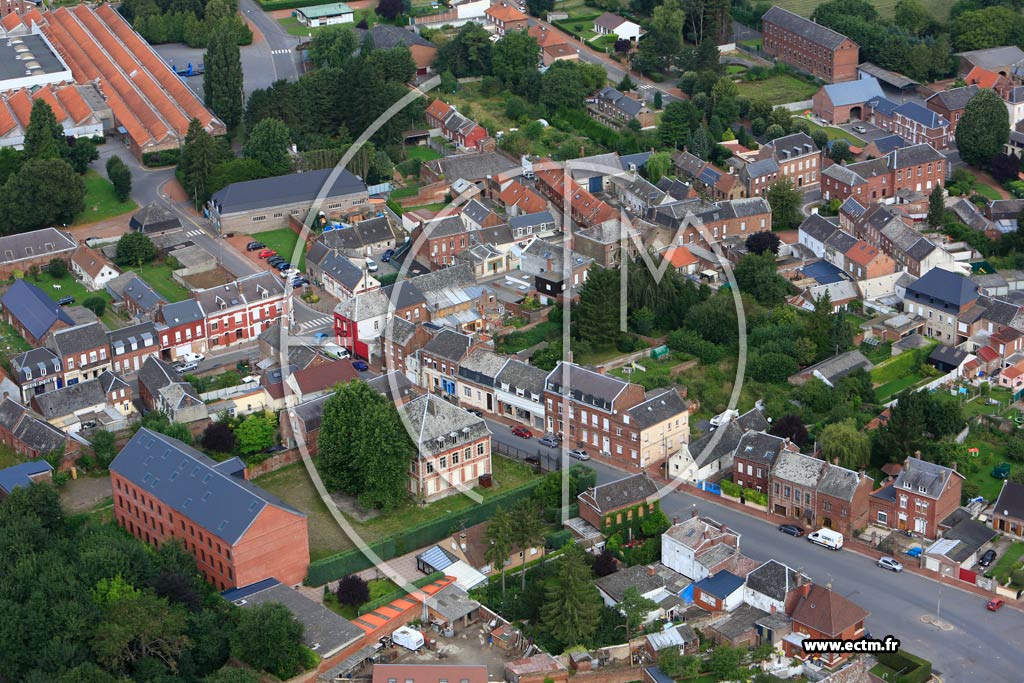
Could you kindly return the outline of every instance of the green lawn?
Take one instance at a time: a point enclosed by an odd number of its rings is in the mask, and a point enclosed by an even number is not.
[[[409,159],[417,159],[424,162],[433,160],[441,157],[440,153],[429,147],[424,145],[418,145],[405,148],[406,157]]]
[[[20,335],[13,327],[5,322],[0,322],[0,362],[9,372],[9,365],[8,360],[10,357],[29,350],[32,348]]]
[[[791,74],[777,74],[765,80],[757,81],[740,81],[737,85],[739,95],[752,99],[761,99],[775,105],[808,100],[820,87]]]
[[[173,269],[161,260],[136,268],[129,269],[135,272],[157,292],[170,302],[177,302],[189,298],[190,291],[172,278]]]
[[[777,5],[808,18],[816,7],[821,4],[821,0],[778,0]],[[953,3],[948,0],[921,0],[924,7],[935,19],[945,20]],[[869,0],[870,4],[874,6],[882,17],[890,19],[894,16],[894,11],[898,0]]]
[[[657,361],[647,357],[636,362],[645,370],[627,373],[624,368],[617,368],[610,371],[610,373],[627,380],[642,385],[649,390],[655,388],[666,386],[673,381],[669,372],[675,367],[688,360],[688,355],[672,353]]]
[[[998,560],[992,570],[992,574],[1003,584],[1008,578],[1024,554],[1024,542],[1014,542]]]
[[[85,298],[96,296],[100,297],[109,305],[112,299],[105,289],[94,292],[87,290],[70,272],[60,279],[56,279],[45,272],[40,272],[36,277],[26,276],[25,281],[35,285],[45,292],[49,297],[55,301],[63,297],[70,296],[75,298],[74,305],[81,305]],[[53,288],[55,284],[60,286],[59,290]]]
[[[545,321],[528,330],[509,333],[498,340],[496,348],[499,353],[508,354],[516,353],[544,341],[553,341],[559,338],[562,332],[562,324],[554,322]]]
[[[964,417],[968,419],[980,414],[985,414],[987,415],[1005,411],[1009,406],[1012,396],[1011,392],[1007,389],[1001,388],[996,388],[989,391],[986,396],[978,396],[963,404],[962,409]],[[1000,401],[1000,405],[988,405],[987,399],[994,399]]]
[[[305,270],[305,244],[301,245],[301,251],[297,263],[294,261],[296,245],[299,239],[298,234],[288,228],[284,228],[252,234],[253,239],[263,242],[270,248],[278,252],[280,256],[289,260],[301,270]]]
[[[318,495],[302,463],[280,469],[257,479],[256,483],[307,514],[311,560],[317,560],[354,547],[350,538],[337,524]],[[468,509],[475,505],[473,500],[463,495],[456,495],[421,507],[410,502],[390,513],[364,523],[349,519],[353,529],[362,539],[371,542],[448,514]],[[492,458],[494,487],[487,489],[478,487],[474,489],[484,500],[525,483],[535,476],[532,469],[524,464],[495,454]]]
[[[820,129],[825,131],[830,140],[842,139],[854,146],[861,147],[866,146],[866,142],[842,129],[830,126],[821,126],[801,116],[808,123],[811,132]]]
[[[859,349],[872,363],[876,365],[886,360],[891,357],[891,343],[885,342],[872,347],[866,344],[861,344]]]
[[[991,477],[991,472],[994,467],[1005,461],[1004,452],[1006,447],[1002,444],[976,438],[971,435],[965,442],[965,447],[978,449],[978,455],[971,460],[978,466],[977,471],[971,474],[965,475],[967,481],[977,484],[979,488],[979,495],[988,501],[993,501],[997,498],[1002,487],[1002,480]]]
[[[600,50],[607,50],[612,49],[617,41],[617,36],[613,34],[606,34],[589,39],[588,42],[593,48]]]
[[[369,599],[366,603],[371,603],[398,590],[398,585],[386,578],[369,580],[367,584],[369,591]],[[345,618],[351,620],[358,618],[358,611],[361,606],[339,606],[336,596],[332,595],[331,597],[324,600],[324,604],[330,609]]]
[[[919,374],[909,374],[898,379],[883,384],[875,389],[875,393],[876,399],[880,402],[884,402],[890,399],[894,395],[919,383],[925,378]]]
[[[398,199],[416,196],[421,186],[420,184],[415,184],[395,190],[390,194],[390,198],[394,199]]]
[[[1002,195],[996,190],[990,186],[978,180],[978,181],[973,188],[973,192],[979,194],[988,199],[993,200],[999,200],[1003,199]]]
[[[134,211],[138,208],[137,204],[130,199],[126,202],[119,202],[114,193],[112,184],[104,177],[91,169],[84,177],[86,189],[85,210],[75,218],[73,225],[82,225],[92,223]]]
[[[405,208],[404,211],[425,210],[435,212],[441,211],[443,209],[451,205],[447,202],[438,202],[435,203]]]
[[[736,76],[743,73],[747,72],[747,67],[740,65],[727,65],[725,68],[726,75],[731,76]]]

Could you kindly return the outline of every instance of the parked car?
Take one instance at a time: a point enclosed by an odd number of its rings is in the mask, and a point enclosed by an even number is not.
[[[799,537],[803,536],[804,532],[802,528],[797,525],[793,524],[783,524],[778,527],[779,531],[795,537]]]
[[[386,263],[391,261],[394,254],[394,249],[388,249],[382,254],[381,261]]]
[[[477,417],[483,417],[483,413],[479,410],[474,408],[466,408],[465,410],[469,413]]]
[[[370,258],[365,259],[366,268],[368,272],[377,272],[378,266],[374,260]]]
[[[558,440],[551,436],[545,436],[538,439],[538,443],[541,445],[552,448],[558,448]]]
[[[315,334],[314,333],[313,338],[318,344],[322,344],[326,341],[331,338],[330,334],[326,332],[319,332]]]
[[[986,568],[990,566],[995,560],[997,555],[995,549],[989,549],[982,555],[979,561],[979,566]]]
[[[540,459],[535,456],[529,456],[523,459],[525,463],[536,467],[540,467]]]
[[[267,259],[271,257],[277,256],[277,252],[272,249],[264,249],[257,255],[261,259]]]
[[[286,271],[292,268],[292,264],[286,261],[285,261],[278,264],[274,267],[280,271]]]
[[[903,572],[903,565],[892,557],[882,557],[876,563],[878,567],[898,573]]]
[[[354,360],[352,363],[353,368],[360,372],[368,370],[368,364],[361,360]]]
[[[179,360],[183,362],[194,363],[198,363],[203,361],[205,357],[200,354],[192,352],[185,352],[179,355]]]
[[[576,449],[568,451],[568,455],[571,457],[583,461],[591,459],[587,452],[583,449]]]
[[[57,299],[57,304],[61,306],[69,305],[75,303],[75,298],[72,296],[61,297],[58,301]]]
[[[333,342],[327,342],[322,347],[323,352],[328,356],[337,359],[344,359],[349,357],[349,353],[347,349]]]
[[[187,373],[195,370],[198,368],[198,364],[195,362],[185,362],[179,361],[172,365],[176,371],[183,375]]]
[[[529,429],[521,425],[513,427],[511,431],[514,436],[527,439],[532,438],[532,433]]]
[[[1005,603],[1004,599],[1000,598],[995,598],[987,602],[986,607],[987,609],[994,612],[999,610]]]
[[[246,247],[247,251],[254,251],[267,248],[264,243],[257,241],[253,241],[248,243]]]
[[[276,266],[276,265],[285,261],[283,257],[275,255],[267,259],[268,264],[272,266]]]
[[[291,281],[291,285],[293,289],[299,288],[309,284],[309,281],[304,278],[299,278]]]
[[[860,125],[859,124],[857,125],[852,126],[852,130],[857,133],[861,133],[862,134],[867,132],[866,126]]]

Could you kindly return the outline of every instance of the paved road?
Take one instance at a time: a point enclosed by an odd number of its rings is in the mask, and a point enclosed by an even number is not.
[[[740,546],[744,554],[756,560],[776,559],[799,569],[820,584],[828,584],[870,612],[866,627],[876,638],[891,634],[901,640],[902,647],[931,661],[946,683],[985,681],[1013,683],[1024,678],[1024,654],[1015,646],[1024,635],[1024,613],[1010,607],[993,614],[985,609],[985,599],[977,595],[938,584],[924,577],[910,573],[896,574],[878,569],[870,559],[849,551],[833,552],[778,532],[775,525],[690,495],[674,492],[662,499],[662,509],[670,516],[687,517],[693,508],[724,523],[741,534]],[[618,469],[599,463],[590,463],[598,474],[598,482],[607,482],[624,476]],[[921,617],[934,614],[941,598],[941,619],[951,625],[953,630],[945,631],[921,621]]]
[[[248,93],[251,86],[263,88],[278,80],[296,80],[302,72],[301,55],[294,49],[303,39],[289,35],[276,20],[261,9],[254,0],[240,0],[239,9],[245,18],[250,21],[263,36],[263,40],[254,43],[249,49],[262,57],[262,67],[258,71],[246,72],[246,89]],[[244,62],[243,69],[247,69]]]

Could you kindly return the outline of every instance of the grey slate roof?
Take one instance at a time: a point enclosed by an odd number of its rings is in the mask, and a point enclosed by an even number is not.
[[[811,375],[816,372],[833,384],[855,370],[860,369],[870,370],[874,365],[859,351],[853,350],[830,357],[812,366],[805,368],[797,374],[802,375]]]
[[[467,335],[448,329],[443,329],[422,347],[422,352],[429,355],[455,363],[459,363],[465,355],[472,343],[472,339]]]
[[[857,472],[829,463],[818,485],[818,492],[847,501],[852,501],[855,493],[862,480]]]
[[[839,230],[837,225],[819,214],[812,214],[805,219],[799,227],[799,231],[805,233],[813,239],[824,244],[833,234]]]
[[[599,513],[623,508],[646,500],[657,493],[659,487],[644,471],[621,479],[590,488],[577,496],[580,502],[591,506]]]
[[[408,344],[412,339],[417,329],[417,325],[398,316],[393,316],[385,325],[382,337],[401,346]]]
[[[385,242],[396,240],[396,228],[386,215],[372,217],[343,228],[338,228],[323,233],[319,240],[332,249],[355,250],[362,252],[366,247]]]
[[[415,32],[402,27],[383,24],[377,24],[368,30],[356,29],[361,40],[368,32],[372,38],[374,47],[378,49],[390,49],[401,45],[414,46],[435,47],[435,45]]]
[[[63,388],[37,395],[32,398],[41,415],[48,420],[55,419],[70,415],[79,410],[85,409],[107,403],[107,392],[121,387],[128,388],[128,383],[109,372],[104,372],[98,378],[67,386]]]
[[[797,132],[773,140],[765,145],[770,147],[778,158],[782,158],[793,159],[810,154],[817,153],[819,149],[810,136],[803,132]]]
[[[367,380],[368,385],[393,403],[397,403],[400,399],[404,399],[414,394],[414,386],[404,374],[397,371],[393,371]]]
[[[764,159],[759,160],[749,163],[743,168],[742,172],[746,177],[753,178],[757,178],[778,173],[780,167],[777,161],[772,156]]]
[[[37,287],[21,279],[16,279],[0,299],[4,309],[26,329],[35,339],[41,339],[58,321],[71,326],[73,321],[66,311]]]
[[[850,167],[840,164],[833,164],[822,171],[822,175],[834,179],[843,184],[851,187],[866,183],[866,180]]]
[[[812,489],[817,486],[826,463],[822,460],[813,457],[790,451],[783,451],[778,457],[772,470],[773,478],[785,481],[805,488]]]
[[[231,544],[239,541],[260,513],[267,507],[275,507],[297,516],[306,516],[278,498],[242,478],[224,473],[221,466],[202,453],[173,438],[142,428],[128,442],[110,465],[110,470],[124,477],[175,511],[186,516],[209,533]]]
[[[162,308],[162,317],[166,324],[173,327],[176,326],[205,320],[205,314],[197,301],[193,299],[187,299],[180,302],[170,303],[164,304]]]
[[[927,103],[934,101],[951,111],[965,108],[967,104],[980,90],[978,86],[974,84],[942,91],[936,93],[925,100]]]
[[[107,332],[107,336],[111,347],[112,355],[119,355],[126,352],[131,352],[133,343],[139,349],[154,346],[158,343],[155,324],[149,321]],[[119,353],[118,347],[122,349]]]
[[[650,566],[652,573],[647,565],[636,565],[624,568],[600,578],[596,582],[597,586],[617,603],[622,599],[626,590],[631,587],[636,587],[641,595],[663,588],[667,589],[671,594],[677,595],[691,582],[685,577],[662,564],[658,563]]]
[[[802,584],[811,581],[806,577],[801,578],[801,573],[774,559],[766,562],[746,576],[746,586],[756,592],[778,601],[784,601],[788,593]]]
[[[58,330],[51,335],[47,345],[55,351],[60,357],[75,356],[77,361],[77,355],[99,347],[106,347],[108,343],[105,328],[99,323],[90,323],[88,324]]]
[[[497,152],[488,152],[484,153],[475,153],[450,156],[428,162],[427,165],[442,174],[447,182],[453,182],[460,177],[474,183],[485,179],[489,176],[494,176],[519,168],[520,164]]]
[[[700,467],[719,460],[729,454],[734,452],[744,432],[742,428],[738,425],[736,420],[731,420],[724,425],[703,435],[699,438],[689,443],[687,448],[696,465]]]
[[[996,536],[996,531],[976,520],[968,518],[960,521],[942,535],[944,539],[960,541],[949,554],[950,558],[958,562],[962,562],[975,553],[983,546]]]
[[[451,435],[455,435],[456,443],[469,443],[484,436],[490,435],[490,431],[484,419],[431,394],[425,394],[399,407],[399,412],[407,419],[412,431],[412,436],[421,457],[450,449],[452,445]]]
[[[52,452],[65,445],[67,438],[64,433],[37,416],[22,405],[9,398],[5,398],[0,404],[0,423],[18,439],[40,453],[46,454]]]
[[[0,264],[6,264],[29,258],[37,258],[51,254],[55,255],[62,252],[74,250],[77,246],[77,242],[68,235],[55,228],[50,227],[32,231],[7,235],[0,238]]]
[[[934,499],[938,499],[952,477],[961,475],[949,468],[916,458],[909,457],[894,483],[894,489],[908,489]]]
[[[954,56],[965,58],[976,66],[991,70],[1017,63],[1024,59],[1024,51],[1015,46],[1003,46],[956,53]]]
[[[547,376],[545,383],[547,389],[557,394],[561,394],[565,391],[571,391],[572,398],[605,410],[610,410],[616,398],[624,390],[628,383],[618,378],[602,374],[576,364],[559,362],[556,366]],[[563,368],[568,368],[568,384],[563,387]]]
[[[546,371],[514,358],[509,360],[495,378],[495,385],[499,387],[503,384],[509,384],[509,391],[514,392],[518,389],[522,389],[526,395],[543,396],[544,388],[547,375]]]
[[[903,148],[894,150],[886,157],[889,161],[889,167],[893,169],[898,169],[925,163],[942,161],[946,158],[929,144],[923,143],[921,144],[913,145]]]
[[[145,311],[152,311],[156,309],[159,304],[167,303],[166,299],[155,291],[149,284],[137,276],[133,276],[128,279],[127,283],[121,293],[123,298],[132,300],[139,308]]]
[[[826,244],[831,247],[844,254],[858,243],[857,238],[850,234],[840,229],[831,234],[826,240]]]
[[[495,378],[508,360],[506,357],[483,347],[479,347],[471,350],[460,362],[458,372],[459,377],[484,386],[493,387]]]
[[[325,277],[331,277],[350,290],[357,289],[366,274],[346,257],[315,242],[307,257],[307,262],[311,261],[318,266]]]
[[[628,115],[634,117],[640,113],[644,107],[642,103],[615,89],[610,86],[607,86],[596,93],[597,97],[610,103]]]
[[[25,462],[0,470],[0,491],[8,494],[17,488],[30,486],[34,482],[31,477],[54,471],[52,467],[46,460],[40,458]]]
[[[523,214],[516,216],[509,217],[508,224],[512,229],[530,227],[535,227],[554,223],[554,219],[550,211],[528,214]]]
[[[758,431],[749,431],[743,434],[736,446],[734,455],[749,460],[754,460],[764,463],[767,467],[771,467],[777,457],[786,445],[786,439]]]
[[[797,34],[810,42],[831,50],[840,46],[846,37],[824,26],[774,5],[762,17],[762,21],[771,23]]]
[[[907,287],[905,298],[926,305],[936,308],[958,309],[978,298],[978,286],[965,276],[940,268],[932,268],[916,281]]]
[[[896,134],[892,134],[874,140],[873,143],[880,153],[884,154],[888,154],[894,150],[906,147],[909,144],[903,138]],[[851,196],[849,199],[853,199]]]
[[[466,217],[477,224],[482,224],[493,211],[482,203],[479,198],[474,198],[464,205],[462,209],[461,215]]]
[[[129,222],[129,226],[132,230],[145,233],[162,232],[181,229],[181,221],[173,211],[154,201],[133,214]]]
[[[31,379],[37,379],[43,376],[53,376],[61,370],[61,359],[51,349],[44,347],[38,347],[11,357],[10,361],[12,372],[19,383],[30,380],[25,371],[31,374]]]
[[[688,198],[692,192],[692,187],[689,183],[681,181],[675,178],[671,178],[666,176],[659,180],[656,186],[673,199],[678,200],[683,200]]]
[[[767,612],[748,604],[743,603],[723,618],[708,626],[725,638],[732,639],[742,636],[755,628],[757,622],[768,616]]]
[[[255,210],[299,202],[312,202],[318,195],[334,169],[323,169],[268,178],[233,183],[215,193],[211,199],[219,206],[222,215]],[[325,198],[329,198],[366,193],[366,184],[350,172],[342,169]]]
[[[875,98],[884,99],[884,94],[878,81],[872,77],[824,85],[824,89],[833,106],[841,106],[863,104]]]
[[[627,410],[632,420],[642,429],[655,425],[687,411],[689,405],[674,388],[652,392],[652,395],[643,402]]]
[[[949,121],[937,113],[913,101],[908,101],[899,106],[895,111],[897,113],[928,128],[941,128],[949,125]]]
[[[1009,481],[1005,479],[1002,488],[994,506],[994,514],[998,514],[1019,519],[1024,519],[1024,485]]]

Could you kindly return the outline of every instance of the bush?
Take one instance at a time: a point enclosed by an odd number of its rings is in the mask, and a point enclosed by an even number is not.
[[[742,488],[732,481],[723,479],[719,483],[723,494],[734,497],[739,497],[742,492]]]
[[[154,152],[144,153],[142,158],[144,166],[152,167],[174,166],[179,162],[180,150],[177,148],[171,149]]]
[[[68,273],[68,266],[67,262],[59,258],[53,258],[48,264],[45,269],[50,276],[56,279],[63,279]]]
[[[82,306],[90,310],[98,317],[102,316],[105,311],[106,301],[98,296],[89,296],[82,302]]]
[[[768,502],[766,493],[755,490],[754,489],[744,488],[742,493],[744,498],[748,501],[760,505],[767,506]]]

